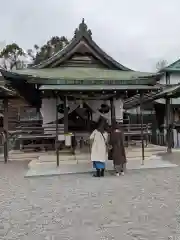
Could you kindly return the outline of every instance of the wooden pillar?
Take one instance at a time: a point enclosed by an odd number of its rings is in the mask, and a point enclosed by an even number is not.
[[[89,109],[87,112],[87,126],[88,132],[91,132],[91,123],[90,125],[91,119],[91,115]]]
[[[170,85],[170,74],[166,72],[165,75],[165,77],[166,85]]]
[[[56,140],[55,144],[56,148],[56,156],[57,168],[59,165],[59,147],[58,144],[59,146],[58,141],[58,135],[59,131],[58,126],[58,97],[56,94]]]
[[[139,124],[139,120],[138,107],[136,107],[136,123]]]
[[[142,106],[143,95],[144,95],[142,91],[140,94],[140,115],[141,129],[141,139],[142,153],[142,165],[144,165],[145,154],[144,153],[144,137],[143,122],[143,116],[142,109],[143,111]]]
[[[67,134],[68,132],[68,101],[66,95],[64,98],[64,134]]]
[[[111,125],[114,129],[116,122],[116,117],[114,103],[114,98],[112,98],[110,99],[111,113]]]
[[[8,98],[5,98],[3,102],[4,108],[4,117],[3,121],[4,137],[4,162],[7,163],[8,159],[8,149],[9,151],[8,140],[9,136],[8,135]]]
[[[167,132],[166,136],[167,152],[170,153],[172,152],[172,124],[171,109],[171,100],[170,98],[166,98],[166,126]]]

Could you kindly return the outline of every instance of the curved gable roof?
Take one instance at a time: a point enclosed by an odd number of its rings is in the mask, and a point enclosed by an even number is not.
[[[109,68],[112,69],[124,71],[134,71],[124,66],[115,60],[100,48],[92,39],[90,30],[88,30],[87,26],[84,22],[84,18],[81,24],[80,24],[78,29],[76,29],[74,38],[70,41],[70,43],[64,47],[64,48],[53,55],[53,56],[48,59],[43,61],[39,64],[32,66],[31,67],[31,68],[36,69],[40,69],[50,67],[56,62],[61,63],[68,58],[71,53],[81,42],[85,42],[92,50],[92,54],[96,54],[100,59],[103,63],[105,65]]]

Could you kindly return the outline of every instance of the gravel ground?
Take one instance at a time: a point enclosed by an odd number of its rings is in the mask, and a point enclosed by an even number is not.
[[[36,178],[24,179],[24,173],[27,169],[27,163],[23,162],[14,162],[6,165],[0,163],[0,239],[37,240],[77,240],[98,240],[103,239],[142,240],[180,239],[180,230],[179,226],[180,220],[180,188],[179,184],[180,176],[180,168],[132,171],[121,177],[108,176],[101,179],[92,178],[89,174],[79,175],[72,175],[57,177]]]

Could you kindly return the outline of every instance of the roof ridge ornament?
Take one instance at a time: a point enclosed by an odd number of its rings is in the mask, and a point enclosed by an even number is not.
[[[78,28],[76,28],[74,34],[74,38],[76,38],[80,36],[85,36],[90,38],[91,40],[92,38],[92,33],[90,29],[88,29],[88,27],[86,23],[85,22],[84,18],[83,18],[81,23],[80,23]]]

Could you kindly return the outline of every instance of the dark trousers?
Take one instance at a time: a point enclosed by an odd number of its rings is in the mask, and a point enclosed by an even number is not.
[[[104,173],[105,169],[96,169],[96,173],[92,176],[99,177],[104,177]]]
[[[120,173],[124,172],[124,168],[125,168],[124,164],[119,164],[121,165],[114,165],[114,170],[115,168],[116,173]]]

